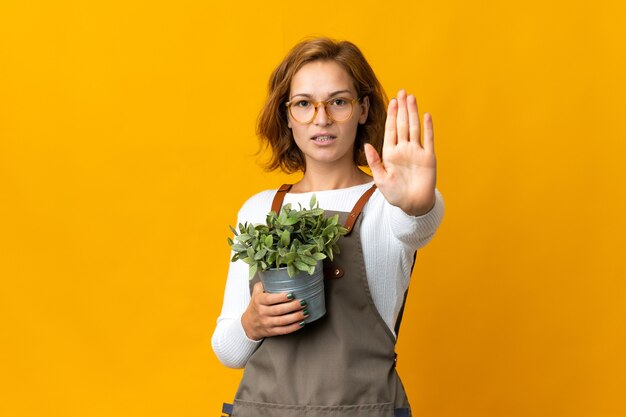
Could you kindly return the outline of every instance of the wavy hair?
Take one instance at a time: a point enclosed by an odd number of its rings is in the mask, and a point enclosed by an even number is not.
[[[271,150],[271,158],[265,164],[265,170],[270,171],[280,169],[287,173],[306,170],[305,158],[293,139],[291,130],[288,126],[288,110],[285,104],[288,100],[292,78],[305,64],[320,60],[336,61],[351,77],[359,97],[369,97],[369,111],[366,123],[358,125],[355,139],[353,160],[358,167],[367,165],[363,147],[363,143],[370,143],[381,155],[388,100],[383,88],[366,59],[357,46],[348,41],[337,41],[323,37],[305,40],[295,45],[271,75],[268,85],[268,95],[257,121],[257,132],[263,148]]]

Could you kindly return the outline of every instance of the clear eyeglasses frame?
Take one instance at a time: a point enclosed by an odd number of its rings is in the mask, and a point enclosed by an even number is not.
[[[284,104],[288,107],[289,112],[293,119],[302,124],[309,124],[316,118],[319,107],[323,106],[327,116],[332,122],[342,122],[347,120],[352,116],[354,109],[354,104],[362,98],[360,97],[352,99],[341,97],[334,97],[327,100],[315,102],[313,100],[301,98],[292,100]],[[344,103],[337,103],[338,101]],[[304,103],[307,107],[303,106]],[[314,110],[310,107],[312,106]]]

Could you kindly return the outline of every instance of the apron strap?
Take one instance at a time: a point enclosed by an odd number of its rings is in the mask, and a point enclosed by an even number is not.
[[[398,315],[396,321],[394,328],[396,336],[396,344],[398,337],[400,328],[404,310],[408,293],[408,287],[404,294],[404,297],[402,305]]]
[[[398,408],[394,409],[394,417],[410,417],[411,415],[410,408]]]
[[[404,293],[404,297],[402,305],[398,315],[396,321],[394,328],[396,336],[396,344],[398,337],[402,319],[405,306],[408,293],[408,287]],[[417,250],[414,254],[412,267],[411,268],[411,275],[413,272],[414,268],[416,261]]]
[[[232,415],[233,409],[233,405],[228,403],[223,403],[222,412],[222,416],[220,417],[228,417]]]
[[[375,184],[365,192],[363,194],[356,203],[348,217],[345,226],[349,235],[352,230],[354,225],[363,208],[376,189],[376,185]],[[284,184],[277,190],[272,203],[271,210],[278,214],[282,206],[286,193],[292,188],[292,184]]]
[[[271,210],[275,212],[276,214],[280,214],[280,212],[286,193],[291,189],[292,185],[293,184],[283,184],[278,190],[275,195],[272,203]]]
[[[367,202],[376,189],[376,185],[375,184],[365,192],[359,199],[352,210],[346,222],[345,226],[348,231],[347,235],[350,234],[356,221],[362,210],[364,206]]]

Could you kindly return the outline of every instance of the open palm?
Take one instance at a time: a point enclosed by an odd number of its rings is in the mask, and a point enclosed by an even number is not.
[[[424,133],[423,144],[420,143],[420,122],[415,97],[411,95],[407,96],[404,90],[400,90],[397,99],[390,100],[387,117],[382,154],[382,160],[377,151],[369,144],[365,144],[365,154],[373,175],[375,183],[390,204],[400,207],[405,213],[415,216],[427,213],[433,206],[435,202],[436,168],[436,160],[434,150],[434,139],[432,119],[429,113],[424,113]]]

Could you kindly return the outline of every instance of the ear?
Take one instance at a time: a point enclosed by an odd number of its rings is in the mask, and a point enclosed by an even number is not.
[[[359,107],[361,111],[361,113],[359,117],[359,123],[363,125],[366,121],[368,117],[369,111],[369,105],[370,105],[368,96],[365,96],[361,101]]]

